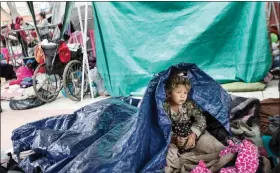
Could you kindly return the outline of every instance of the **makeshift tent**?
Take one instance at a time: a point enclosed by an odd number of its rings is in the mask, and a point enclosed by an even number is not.
[[[38,166],[46,173],[83,172],[90,173],[113,172],[155,172],[164,168],[167,149],[170,141],[171,123],[163,108],[162,104],[165,99],[165,93],[164,88],[166,80],[173,71],[181,70],[188,71],[187,76],[190,80],[193,87],[189,96],[200,107],[205,111],[207,111],[229,130],[229,113],[231,98],[221,86],[193,64],[183,64],[172,67],[156,75],[151,81],[141,103],[139,110],[123,101],[130,99],[111,98],[89,105],[69,115],[63,115],[55,117],[51,117],[38,121],[27,124],[14,130],[12,136],[13,145],[15,153],[31,149],[36,153],[28,157],[21,162],[19,166],[27,172],[32,172]]]
[[[181,62],[194,63],[214,79],[221,83],[238,81],[251,82],[256,82],[262,80],[267,74],[271,66],[272,60],[270,52],[267,26],[266,21],[266,15],[265,2],[155,2],[93,2],[94,14],[94,26],[96,46],[97,66],[100,73],[104,81],[107,91],[114,96],[124,95],[125,96],[142,89],[146,86],[153,75],[165,69],[171,65],[177,64]]]

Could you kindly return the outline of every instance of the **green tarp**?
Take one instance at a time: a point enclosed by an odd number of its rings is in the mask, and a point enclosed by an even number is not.
[[[153,75],[168,68],[169,66],[183,62],[194,63],[214,79],[221,83],[240,81],[249,82],[256,82],[262,80],[266,75],[271,65],[271,58],[266,20],[265,2],[94,2],[93,4],[95,21],[94,25],[97,57],[97,66],[100,73],[104,80],[105,86],[112,96],[128,95],[134,92],[141,91],[146,86]]]
[[[63,22],[62,32],[60,34],[60,39],[62,39],[64,34],[66,31],[69,25],[70,19],[71,11],[74,5],[74,2],[66,2],[65,12],[63,17],[63,21],[62,24]]]

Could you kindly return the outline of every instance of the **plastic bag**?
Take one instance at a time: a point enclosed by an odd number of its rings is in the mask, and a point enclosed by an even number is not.
[[[39,98],[35,97],[30,97],[32,98],[28,98],[21,100],[17,100],[11,99],[9,105],[12,110],[24,110],[33,108],[38,107],[46,103],[42,101]]]
[[[90,70],[90,75],[92,82],[94,82],[96,84],[98,92],[98,95],[103,95],[105,91],[105,87],[104,86],[103,81],[99,73],[98,72],[97,67],[94,67],[94,68]]]

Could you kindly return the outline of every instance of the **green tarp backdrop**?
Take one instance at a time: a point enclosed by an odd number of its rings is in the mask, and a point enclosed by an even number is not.
[[[221,83],[237,81],[254,82],[262,80],[266,75],[272,63],[271,58],[266,20],[265,2],[94,2],[93,7],[95,23],[94,24],[97,55],[97,66],[100,73],[104,80],[106,88],[112,96],[126,96],[134,92],[142,91],[146,86],[153,75],[167,68],[172,65],[183,62],[194,63],[214,79]]]

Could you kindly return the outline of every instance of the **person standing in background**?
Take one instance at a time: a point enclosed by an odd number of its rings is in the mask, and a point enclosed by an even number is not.
[[[39,27],[39,32],[43,41],[45,39],[49,40],[50,39],[49,34],[49,30],[48,26],[49,24],[46,18],[46,13],[44,12],[40,12],[39,15],[39,22],[37,26]]]

